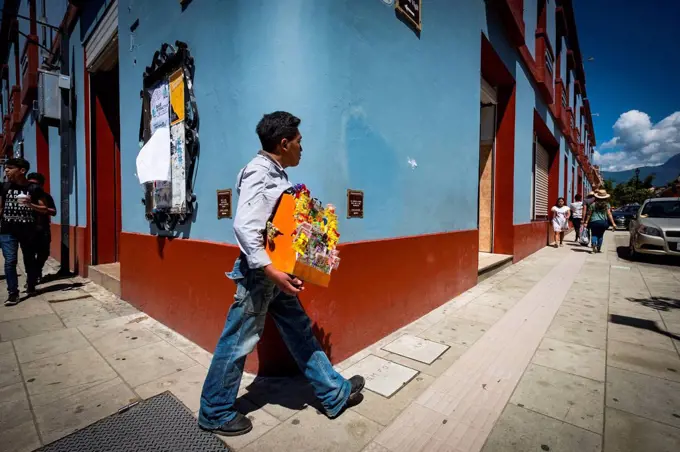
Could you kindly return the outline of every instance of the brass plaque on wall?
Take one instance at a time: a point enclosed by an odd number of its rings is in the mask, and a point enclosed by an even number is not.
[[[222,190],[217,190],[217,215],[218,219],[232,218],[232,189],[224,189]]]
[[[364,214],[364,192],[360,190],[355,190],[347,189],[347,218],[363,218]]]

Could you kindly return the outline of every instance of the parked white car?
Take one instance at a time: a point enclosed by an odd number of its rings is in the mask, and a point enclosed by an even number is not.
[[[653,198],[645,201],[635,216],[629,223],[630,239],[629,245],[630,257],[634,258],[636,254],[680,256],[680,198]]]

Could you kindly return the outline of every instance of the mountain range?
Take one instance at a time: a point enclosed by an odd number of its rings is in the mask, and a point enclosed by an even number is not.
[[[655,186],[662,186],[673,180],[677,179],[680,175],[680,154],[677,154],[670,158],[667,162],[660,166],[651,167],[647,166],[639,167],[640,172],[639,175],[640,180],[644,180],[649,174],[655,174],[654,183]],[[615,183],[619,183],[626,182],[635,176],[635,169],[625,171],[611,172],[602,171],[601,173],[604,180],[610,179]]]

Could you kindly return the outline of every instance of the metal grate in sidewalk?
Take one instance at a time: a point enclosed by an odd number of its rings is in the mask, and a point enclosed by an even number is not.
[[[53,452],[136,452],[175,451],[218,452],[231,451],[224,443],[212,434],[200,430],[192,413],[179,400],[167,391],[156,396],[143,401],[124,412],[114,414],[70,435],[43,447],[38,451]]]

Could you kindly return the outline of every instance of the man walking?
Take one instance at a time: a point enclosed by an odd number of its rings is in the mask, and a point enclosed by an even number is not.
[[[4,306],[15,306],[19,301],[18,275],[17,274],[18,248],[21,247],[27,274],[27,287],[26,292],[29,296],[34,293],[37,280],[37,270],[35,264],[34,236],[35,230],[35,212],[44,214],[48,211],[43,200],[42,190],[29,184],[26,175],[30,167],[30,163],[22,158],[13,158],[7,160],[5,164],[5,173],[7,180],[0,191],[0,244],[5,262],[5,275],[7,283],[8,297]]]
[[[38,278],[37,283],[41,282],[43,276],[42,274],[44,266],[50,254],[51,234],[50,226],[51,222],[50,217],[55,216],[57,212],[55,203],[50,194],[44,192],[45,176],[39,173],[30,173],[27,177],[28,183],[42,190],[43,200],[47,209],[45,213],[36,212],[35,233],[35,239],[34,246],[36,259],[35,264]]]
[[[365,379],[358,375],[347,380],[335,371],[312,332],[311,321],[302,308],[297,295],[303,288],[300,280],[274,268],[265,249],[265,228],[282,193],[291,187],[285,168],[298,166],[302,150],[299,129],[300,119],[287,112],[275,112],[263,116],[256,129],[263,148],[239,173],[237,179],[238,204],[234,225],[234,231],[241,253],[229,275],[237,284],[237,290],[203,387],[198,422],[201,428],[221,435],[230,436],[245,434],[252,429],[252,421],[235,410],[235,405],[246,357],[254,348],[262,334],[267,312],[271,315],[283,339],[299,367],[310,382],[328,417],[335,418],[347,408],[360,402]]]

